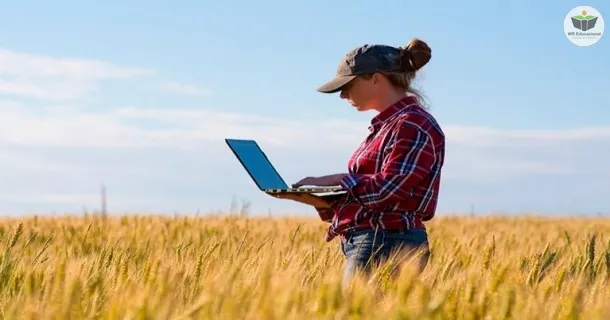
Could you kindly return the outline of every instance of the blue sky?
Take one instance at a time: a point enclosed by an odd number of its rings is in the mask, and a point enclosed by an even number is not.
[[[492,212],[589,213],[610,212],[610,170],[605,164],[610,151],[609,71],[610,41],[607,34],[592,47],[578,47],[569,42],[563,31],[563,18],[573,7],[584,4],[573,1],[525,1],[450,3],[384,1],[382,6],[362,1],[238,2],[204,1],[104,1],[97,4],[62,0],[32,5],[27,1],[6,3],[0,15],[0,93],[0,181],[0,212],[15,214],[74,211],[99,208],[99,185],[107,184],[110,210],[117,212],[190,212],[228,209],[232,198],[251,200],[254,213],[314,213],[306,206],[265,196],[258,191],[221,140],[226,136],[256,138],[289,183],[305,176],[342,172],[354,146],[364,137],[371,113],[358,113],[335,95],[322,95],[314,89],[332,76],[343,53],[366,42],[404,46],[415,36],[429,43],[434,54],[417,84],[429,99],[431,110],[446,130],[448,144],[439,214],[470,211],[473,205],[477,213]],[[610,17],[608,1],[592,1],[586,4]]]

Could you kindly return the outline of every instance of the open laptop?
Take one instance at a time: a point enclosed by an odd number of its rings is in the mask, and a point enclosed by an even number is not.
[[[311,194],[320,193],[339,192],[343,190],[342,186],[330,187],[304,187],[290,188],[276,170],[255,140],[231,139],[228,138],[224,140],[258,187],[261,190],[269,194],[294,193],[307,193]]]

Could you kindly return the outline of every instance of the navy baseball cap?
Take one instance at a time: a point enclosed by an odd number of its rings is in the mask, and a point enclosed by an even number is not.
[[[342,58],[337,68],[335,77],[329,81],[318,87],[317,91],[324,93],[334,93],[339,91],[349,82],[359,75],[366,74],[370,74],[378,72],[388,72],[405,71],[401,63],[402,49],[386,45],[370,45],[366,44],[350,51]]]

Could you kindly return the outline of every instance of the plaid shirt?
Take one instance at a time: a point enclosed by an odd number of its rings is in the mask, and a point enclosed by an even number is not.
[[[425,228],[423,222],[433,218],[436,210],[442,166],[444,161],[445,139],[443,131],[433,117],[419,105],[415,97],[407,97],[392,105],[372,119],[369,129],[370,134],[355,151],[348,163],[349,172],[341,181],[341,185],[348,191],[347,196],[332,201],[332,209],[317,209],[321,219],[330,223],[326,237],[327,242],[346,232],[365,229],[377,229],[402,230],[414,228]]]

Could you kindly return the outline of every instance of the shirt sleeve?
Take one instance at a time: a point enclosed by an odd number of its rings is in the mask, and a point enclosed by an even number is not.
[[[403,121],[392,144],[388,146],[390,151],[386,156],[380,172],[375,174],[363,174],[349,173],[339,183],[358,201],[364,206],[371,208],[383,208],[393,205],[398,201],[405,200],[410,196],[410,189],[423,179],[430,171],[436,159],[433,142],[428,134],[420,127]]]

